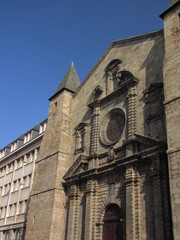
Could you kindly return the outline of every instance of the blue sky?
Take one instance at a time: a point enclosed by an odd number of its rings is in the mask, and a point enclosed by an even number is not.
[[[163,28],[163,22],[158,16],[168,7],[169,0],[139,0],[135,1],[131,0],[89,0],[85,1],[81,0],[72,1],[58,0],[0,0],[0,108],[1,112],[0,117],[0,150],[37,124],[47,118],[48,114],[49,103],[48,98],[52,96],[71,63],[73,61],[79,77],[82,82],[84,79],[111,43],[112,41],[150,32]]]

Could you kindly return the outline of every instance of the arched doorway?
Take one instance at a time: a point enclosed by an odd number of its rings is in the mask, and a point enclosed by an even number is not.
[[[123,223],[122,219],[121,210],[118,205],[114,204],[112,204],[108,206],[105,213],[103,221],[104,222],[103,227],[103,240],[123,240]]]

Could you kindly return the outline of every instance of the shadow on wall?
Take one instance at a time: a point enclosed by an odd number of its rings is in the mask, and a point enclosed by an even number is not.
[[[147,136],[159,139],[161,141],[166,141],[166,136],[164,110],[163,102],[164,98],[163,93],[163,71],[164,49],[164,38],[163,33],[154,40],[154,44],[152,48],[144,62],[141,67],[141,69],[145,68],[146,72],[146,77],[145,81],[146,83],[146,87],[143,91],[144,95],[141,100],[144,104],[144,134]]]

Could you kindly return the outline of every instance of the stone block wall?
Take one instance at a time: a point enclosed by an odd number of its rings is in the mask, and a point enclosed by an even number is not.
[[[26,234],[25,239],[28,240],[32,239],[43,240],[57,240],[65,238],[66,214],[66,195],[65,190],[62,184],[64,175],[67,171],[69,167],[69,158],[71,131],[71,123],[72,119],[71,114],[71,109],[72,93],[68,91],[64,90],[53,98],[50,103],[50,106],[48,120],[46,131],[41,145],[39,155],[36,164],[36,168],[28,213]]]
[[[167,142],[167,150],[169,169],[170,189],[171,201],[172,213],[173,229],[174,239],[180,239],[180,175],[180,113],[180,69],[180,27],[179,23],[180,3],[173,6],[164,16],[164,25],[165,47],[164,72],[164,89],[165,103],[164,101],[166,116]]]

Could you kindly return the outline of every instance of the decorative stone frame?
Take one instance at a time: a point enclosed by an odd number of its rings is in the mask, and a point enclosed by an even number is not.
[[[97,230],[96,230],[100,237],[100,239],[102,239],[103,233],[103,221],[104,215],[106,211],[107,207],[113,204],[117,205],[121,210],[121,202],[119,202],[117,198],[116,199],[114,195],[113,197],[108,196],[106,197],[105,197],[99,209],[99,213],[97,217],[97,220],[95,224]]]
[[[124,110],[120,108],[115,108],[113,109],[106,114],[102,123],[102,126],[100,132],[100,138],[101,142],[105,145],[112,145],[116,143],[120,139],[125,128],[126,122],[126,115]],[[123,118],[123,128],[118,138],[113,141],[108,138],[107,133],[107,128],[111,118],[114,113],[119,113]]]
[[[86,141],[84,141],[86,130],[87,123],[80,123],[80,125],[79,123],[75,129],[75,154],[81,153],[84,152],[85,147],[84,142]]]

